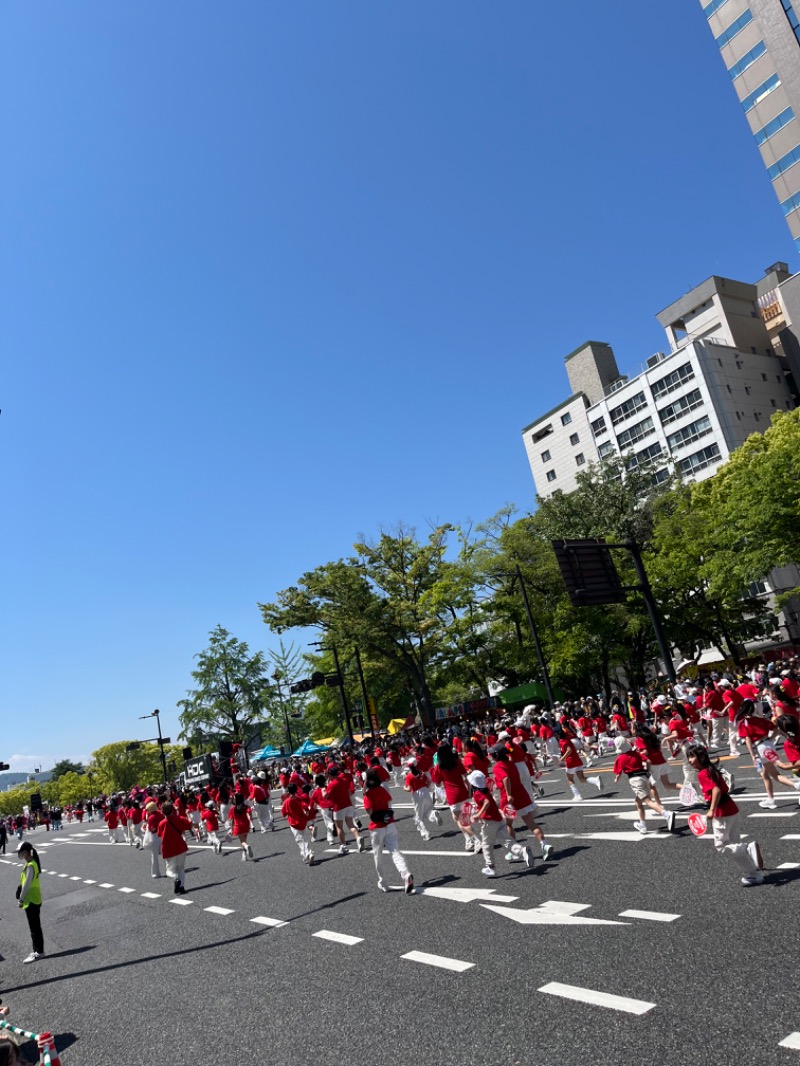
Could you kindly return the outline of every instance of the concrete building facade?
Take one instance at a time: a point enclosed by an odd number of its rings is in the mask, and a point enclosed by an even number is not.
[[[800,249],[800,163],[800,8],[800,0],[699,0],[746,117],[797,248]]]

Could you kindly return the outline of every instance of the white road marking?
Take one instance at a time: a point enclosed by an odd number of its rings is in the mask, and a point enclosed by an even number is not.
[[[795,810],[781,810],[779,811],[766,811],[754,812],[747,817],[752,818],[782,818],[795,817],[799,811]]]
[[[412,951],[401,956],[401,958],[456,972],[463,972],[475,966],[475,964],[455,959],[427,953],[419,951]]]
[[[348,935],[326,930],[322,930],[312,934],[314,937],[350,946],[352,946],[363,941],[363,938]]]
[[[182,906],[189,905],[193,903],[193,901],[179,897],[168,901],[173,904]]]
[[[75,881],[79,881],[82,879],[78,876],[72,876],[71,875],[70,880]]]
[[[416,889],[416,894],[448,899],[458,902],[467,903],[477,900],[490,900],[500,903],[508,903],[517,901],[518,897],[495,894],[495,890],[490,889],[447,888],[431,887],[421,887]]]
[[[655,840],[664,840],[669,838],[670,834],[666,833],[656,833],[642,834],[637,831],[613,831],[611,832],[594,832],[582,834],[576,834],[576,839],[587,839],[632,842],[646,839]]]
[[[123,893],[134,893],[136,890],[132,888],[127,887],[123,887],[118,890]]]
[[[98,887],[105,888],[110,888],[114,887],[114,885],[110,883],[101,883]]]
[[[618,917],[627,917],[660,922],[671,922],[676,920],[681,917],[679,914],[630,909],[620,913]]]
[[[149,899],[157,899],[161,898],[160,894],[150,892],[141,893],[141,897]]]
[[[789,834],[781,837],[780,840],[800,840],[800,834]]]
[[[563,901],[546,901],[539,905],[543,908],[559,913],[571,915],[590,908],[591,905],[582,904]]]
[[[289,923],[286,921],[263,916],[258,916],[249,920],[253,923],[275,928],[281,928]]]
[[[474,858],[475,853],[463,850],[457,851],[435,851],[431,850],[423,851],[406,850],[404,847],[403,852],[404,855],[420,856],[440,856]],[[339,849],[336,847],[325,849],[326,853],[338,854]],[[350,850],[351,853],[357,853],[354,845]]]
[[[92,885],[98,883],[94,880],[90,879],[84,879],[84,883]]]
[[[517,909],[481,903],[481,907],[495,912],[520,924],[531,925],[613,925],[620,926],[630,924],[613,920],[596,919],[552,909],[543,906],[526,909]]]
[[[210,906],[203,909],[207,912],[220,915],[225,916],[235,913],[234,910],[224,908],[216,906]]]
[[[537,990],[543,993],[557,996],[571,1000],[622,1011],[638,1015],[644,1014],[654,1008],[656,1004],[625,997],[617,996],[609,993],[563,984],[556,982],[551,982]]]
[[[800,1050],[800,1032],[792,1032],[777,1045],[777,1046],[795,1050]]]
[[[57,876],[61,878],[68,878],[66,877],[70,876],[65,873],[58,873],[58,875]]]

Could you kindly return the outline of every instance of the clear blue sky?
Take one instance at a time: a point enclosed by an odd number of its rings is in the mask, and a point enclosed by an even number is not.
[[[516,0],[500,5],[458,0],[392,3],[181,0],[116,3],[42,1],[3,5],[0,65],[2,357],[0,439],[3,502],[0,701],[1,757],[18,769],[86,755],[100,744],[141,734],[137,717],[159,706],[172,736],[195,655],[218,622],[256,649],[273,642],[255,607],[311,567],[348,553],[354,538],[398,521],[484,519],[507,501],[532,508],[533,491],[519,430],[567,394],[563,356],[588,337],[613,343],[622,371],[632,372],[665,342],[654,313],[713,272],[753,281],[777,258],[797,267],[787,229],[697,0]]]

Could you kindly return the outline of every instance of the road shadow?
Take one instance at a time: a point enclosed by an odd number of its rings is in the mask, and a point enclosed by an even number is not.
[[[48,952],[46,957],[49,959],[54,959],[76,955],[85,953],[96,949],[96,945],[88,945],[84,946],[60,951],[54,953]]]
[[[360,898],[366,895],[366,892],[360,891],[343,897],[294,916],[287,921],[296,921],[302,918],[324,911],[332,909],[340,905]]]
[[[222,881],[199,885],[195,886],[193,885],[186,890],[188,895],[190,893],[192,894],[214,887],[218,887],[232,882],[235,879],[231,878]]]
[[[264,935],[264,930],[259,930],[237,937],[229,938],[211,943],[162,953],[118,963],[111,964],[69,973],[19,985],[4,989],[6,994],[38,987],[42,987],[64,981],[74,981],[82,977],[112,972],[143,964],[153,963],[163,959],[179,957],[197,953],[253,939]]]
[[[590,846],[586,845],[573,845],[568,847],[555,849],[553,854],[548,862],[550,863],[571,857],[584,850],[591,850]]]

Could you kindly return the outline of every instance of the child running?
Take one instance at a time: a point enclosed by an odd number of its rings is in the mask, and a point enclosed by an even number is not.
[[[229,818],[231,826],[231,834],[239,839],[242,851],[242,862],[253,858],[252,847],[248,844],[247,839],[252,827],[249,810],[243,792],[238,792],[235,796],[234,804],[230,811]]]
[[[666,820],[667,828],[672,833],[675,823],[675,812],[667,812],[660,803],[652,799],[650,779],[640,753],[632,750],[628,738],[617,736],[614,743],[617,755],[613,768],[616,782],[623,774],[627,776],[640,819],[634,823],[634,828],[642,834],[647,834],[644,805],[648,806]]]
[[[388,891],[381,869],[384,850],[389,852],[396,868],[403,879],[405,894],[414,893],[414,879],[399,848],[399,839],[393,811],[391,795],[382,785],[378,774],[375,769],[371,768],[365,773],[364,806],[370,817],[369,828],[379,889],[384,892]]]

